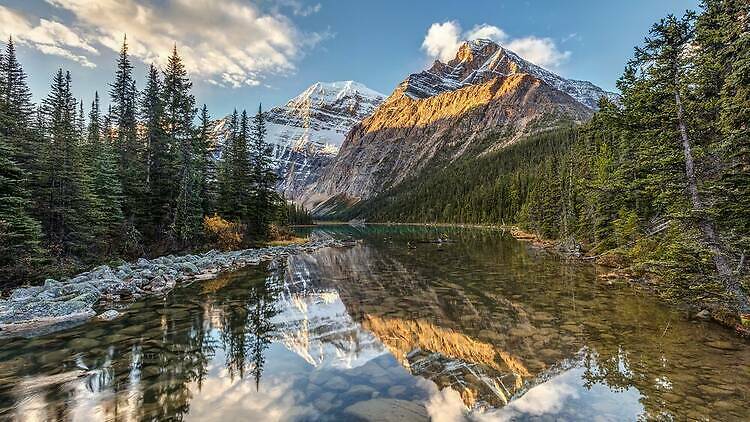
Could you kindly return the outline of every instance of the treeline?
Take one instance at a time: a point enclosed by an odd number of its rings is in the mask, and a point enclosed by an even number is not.
[[[744,315],[750,314],[747,294],[749,282],[746,254],[750,252],[750,6],[746,1],[730,0],[706,0],[699,15],[689,12],[682,17],[668,16],[653,26],[642,47],[638,47],[618,83],[623,99],[617,104],[603,100],[592,121],[581,127],[537,135],[484,158],[461,160],[441,169],[431,169],[385,194],[359,205],[352,212],[375,220],[398,221],[517,224],[540,235],[584,245],[590,254],[657,275],[659,291],[668,297],[703,304],[726,305]]]
[[[289,224],[294,225],[313,225],[314,221],[312,216],[310,212],[301,205],[293,203],[288,203],[286,206],[286,220]]]
[[[221,161],[216,161],[209,114],[205,105],[198,110],[186,69],[175,47],[163,70],[150,66],[144,89],[137,89],[126,41],[120,52],[113,81],[108,91],[111,106],[101,111],[99,92],[88,106],[74,97],[71,74],[60,69],[54,75],[49,92],[41,104],[35,106],[11,38],[0,56],[0,281],[24,279],[55,269],[64,273],[107,258],[130,257],[190,249],[201,246],[204,240],[203,218],[217,214],[245,229],[245,239],[261,239],[267,235],[270,223],[283,216],[283,203],[274,190],[275,176],[272,167],[263,114],[260,109],[252,118],[245,111],[233,113]]]

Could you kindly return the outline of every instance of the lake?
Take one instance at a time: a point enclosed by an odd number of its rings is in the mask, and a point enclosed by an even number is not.
[[[395,226],[324,226],[312,229],[361,240],[354,247],[322,249],[310,254],[293,256],[281,268],[252,267],[211,280],[181,286],[164,297],[152,297],[130,304],[116,321],[93,321],[51,334],[30,338],[0,339],[0,420],[351,420],[602,420],[750,420],[750,343],[711,323],[693,320],[626,283],[611,283],[597,279],[597,268],[550,255],[497,230]],[[451,241],[434,243],[440,237]]]

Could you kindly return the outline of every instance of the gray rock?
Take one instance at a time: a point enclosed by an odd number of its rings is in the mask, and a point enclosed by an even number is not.
[[[115,319],[121,315],[118,311],[110,309],[98,315],[97,316],[96,318],[100,320],[106,321],[110,321]]]
[[[213,275],[224,269],[230,269],[271,260],[271,267],[277,266],[289,254],[311,251],[323,246],[343,246],[332,238],[299,246],[262,248],[227,252],[213,250],[201,255],[188,255],[177,257],[171,255],[150,260],[141,257],[136,264],[121,264],[114,270],[108,265],[100,266],[71,278],[58,281],[49,279],[41,286],[19,288],[13,291],[6,300],[0,300],[0,325],[3,331],[14,332],[42,329],[82,318],[94,316],[93,306],[102,299],[114,302],[125,299],[135,299],[148,292],[155,294],[162,293],[173,288],[177,281],[212,278],[204,275]],[[332,390],[343,391],[349,388],[348,382],[340,377],[327,378],[323,375],[319,381]],[[101,314],[100,318],[107,319],[116,317],[117,310],[110,310]]]
[[[196,265],[191,262],[183,262],[178,264],[177,263],[177,268],[184,272],[188,273],[189,274],[196,274],[200,273],[200,271]]]
[[[350,384],[343,378],[339,376],[334,376],[329,379],[323,386],[323,388],[336,391],[344,391],[348,389]]]
[[[365,421],[429,421],[430,419],[425,407],[421,404],[409,401],[395,399],[377,398],[358,402],[346,408],[345,413]]]

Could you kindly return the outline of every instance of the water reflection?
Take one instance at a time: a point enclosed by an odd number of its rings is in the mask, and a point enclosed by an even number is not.
[[[378,227],[365,229],[333,228],[328,230],[366,239],[354,248],[320,250],[312,254],[292,257],[279,269],[253,269],[180,288],[164,298],[152,298],[133,304],[120,320],[96,322],[38,338],[9,340],[0,345],[0,419],[37,420],[136,420],[191,419],[334,420],[405,415],[410,419],[462,420],[519,420],[549,417],[569,420],[700,419],[741,420],[750,417],[746,404],[750,390],[750,346],[711,325],[688,321],[629,288],[597,284],[594,268],[564,263],[491,231],[452,230],[447,234],[456,242],[445,244],[416,243],[440,234],[432,229]]]

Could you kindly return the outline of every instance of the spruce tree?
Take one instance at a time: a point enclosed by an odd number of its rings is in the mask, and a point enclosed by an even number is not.
[[[84,172],[80,143],[75,127],[76,111],[76,103],[71,92],[71,78],[69,72],[63,73],[61,68],[55,76],[48,96],[44,101],[47,125],[43,166],[41,175],[43,192],[42,204],[45,217],[42,222],[47,236],[52,244],[59,248],[58,252],[67,255],[85,256],[93,235],[91,208],[92,197],[90,177]]]
[[[202,215],[210,215],[216,211],[217,191],[216,185],[217,181],[216,167],[213,155],[213,141],[211,137],[211,130],[212,126],[206,105],[204,104],[200,112],[198,134],[196,138],[195,153],[197,164],[197,171],[199,182],[199,196],[201,200]]]
[[[6,104],[6,108],[4,112],[6,121],[2,130],[5,135],[17,139],[24,134],[29,126],[30,120],[33,110],[33,106],[31,102],[31,92],[28,87],[26,81],[26,75],[17,59],[14,41],[10,37],[0,63],[0,100]],[[29,151],[24,151],[24,145],[19,145],[22,154]]]
[[[0,133],[0,287],[6,283],[14,281],[19,277],[27,277],[32,276],[42,262],[42,249],[40,245],[41,233],[41,225],[32,215],[31,210],[33,206],[30,192],[26,187],[26,180],[28,176],[12,158],[18,156],[18,151],[8,142],[5,134]],[[0,103],[0,112],[5,112],[5,104]]]
[[[125,37],[117,62],[114,82],[110,84],[110,93],[112,108],[112,123],[116,132],[116,149],[118,153],[118,171],[122,185],[124,197],[123,202],[123,211],[130,226],[138,227],[145,216],[144,206],[146,189],[145,182],[145,164],[143,147],[137,136],[137,121],[136,116],[137,92],[133,75],[133,66],[129,60],[127,39]]]
[[[225,218],[232,219],[238,217],[234,214],[237,210],[236,205],[237,196],[236,187],[233,177],[233,170],[235,167],[235,150],[237,147],[239,123],[238,111],[235,109],[229,119],[225,133],[224,143],[222,147],[221,161],[219,165],[218,178],[219,200],[217,206],[218,210]]]
[[[194,155],[194,140],[196,136],[193,124],[196,112],[194,96],[190,92],[192,85],[188,78],[187,72],[175,46],[164,71],[164,77],[162,99],[164,107],[164,125],[168,142],[177,153],[176,169],[177,193],[173,219],[171,229],[176,238],[184,245],[194,240],[199,233],[201,221],[201,213],[199,193],[199,184],[196,175],[196,165]]]
[[[275,191],[276,177],[272,164],[271,150],[266,140],[266,127],[261,105],[253,118],[251,135],[252,147],[252,170],[251,179],[253,184],[252,189],[252,202],[251,211],[254,229],[259,235],[265,236],[271,221],[278,211],[280,199]]]
[[[89,123],[87,131],[87,141],[90,152],[89,157],[92,176],[92,191],[96,198],[95,202],[97,221],[97,241],[101,253],[108,254],[112,252],[112,246],[119,238],[124,220],[122,209],[122,189],[117,169],[117,158],[112,144],[104,137],[101,122],[99,97],[97,92],[91,106],[89,117]]]
[[[177,185],[175,181],[175,171],[176,161],[175,150],[165,132],[164,109],[162,97],[162,86],[158,70],[152,64],[149,69],[147,84],[143,93],[140,106],[140,114],[143,125],[147,154],[146,160],[147,164],[148,201],[149,225],[147,232],[150,238],[155,239],[161,237],[171,223]]]

